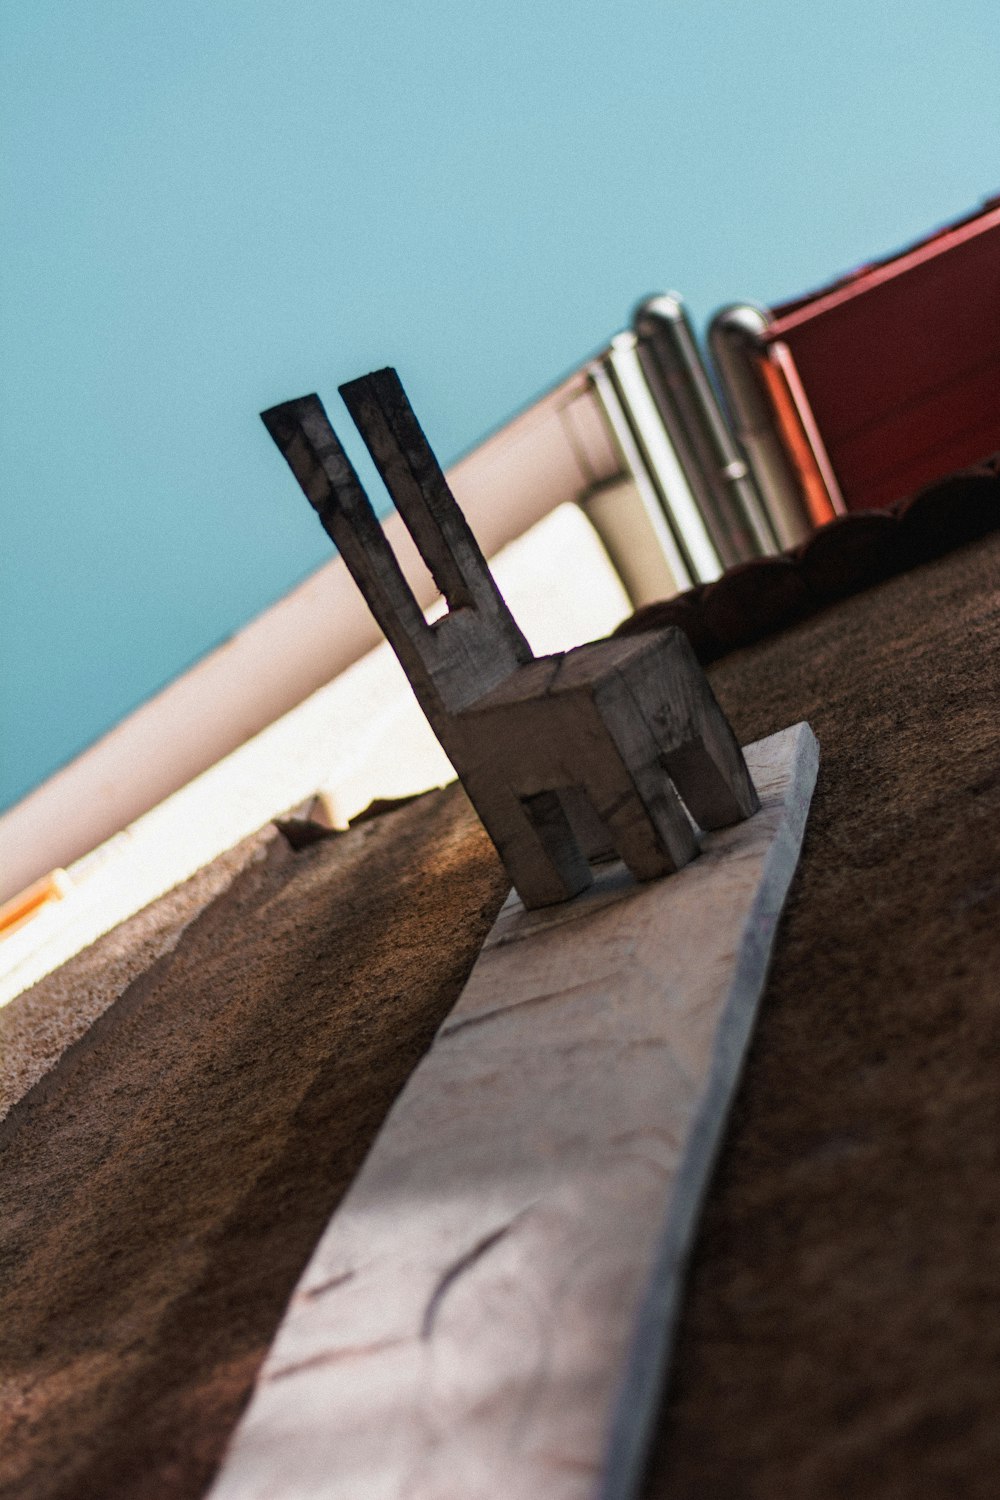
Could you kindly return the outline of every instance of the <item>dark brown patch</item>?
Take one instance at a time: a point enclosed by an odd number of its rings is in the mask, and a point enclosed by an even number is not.
[[[812,610],[813,603],[795,560],[786,556],[760,558],[731,568],[716,582],[706,587],[699,603],[699,610],[711,634],[727,650],[734,649],[787,626]]]
[[[1000,527],[1000,460],[995,456],[975,468],[959,472],[883,511],[854,511],[823,526],[798,547],[776,557],[762,557],[731,568],[713,584],[699,585],[672,599],[645,605],[620,625],[613,634],[627,636],[673,624],[685,631],[699,661],[708,665],[729,652],[765,638],[838,600],[869,588],[888,577],[937,558],[986,535]]]
[[[409,794],[391,798],[376,797],[350,820],[350,827],[354,827],[385,815],[407,805],[415,800],[420,794]]]
[[[275,819],[275,826],[292,850],[297,853],[319,842],[339,836],[340,831],[330,827],[314,819],[308,818],[291,817],[284,819]]]
[[[795,553],[804,583],[817,605],[822,605],[871,587],[893,571],[893,547],[898,523],[894,515],[883,511],[871,511],[837,518],[814,533]]]

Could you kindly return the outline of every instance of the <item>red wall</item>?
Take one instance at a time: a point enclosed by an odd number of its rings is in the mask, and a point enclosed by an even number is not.
[[[942,233],[889,262],[871,268],[832,289],[793,305],[768,328],[767,340],[783,340],[791,351],[849,510],[884,506],[965,465],[974,463],[1000,447],[1000,207],[991,207],[975,218]]]

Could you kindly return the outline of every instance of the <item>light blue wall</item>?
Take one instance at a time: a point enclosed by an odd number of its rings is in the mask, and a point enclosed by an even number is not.
[[[970,207],[999,185],[1000,97],[995,3],[845,3],[484,0],[282,0],[7,0],[0,11],[3,174],[0,661],[0,805],[14,799],[321,562],[329,548],[255,418],[260,407],[316,387],[332,399],[337,382],[383,363],[396,363],[442,457],[451,459],[623,325],[638,296],[671,286],[683,291],[699,321],[726,299],[791,296]]]

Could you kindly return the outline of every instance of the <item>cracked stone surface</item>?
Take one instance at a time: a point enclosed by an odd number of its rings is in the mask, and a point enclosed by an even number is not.
[[[778,918],[798,855],[816,772],[816,740],[801,724],[745,749],[762,808],[752,819],[704,837],[699,859],[666,879],[638,885],[619,862],[603,867],[590,892],[548,912],[527,911],[513,895],[502,910],[458,1002],[399,1099],[296,1291],[210,1500],[428,1500],[453,1494],[467,1500],[585,1500],[598,1494],[612,1424],[616,1495],[634,1494],[655,1399],[660,1352],[680,1284],[680,1271],[751,1029]],[[633,1348],[633,1332],[652,1280],[658,1282],[663,1315],[644,1317],[643,1337]]]

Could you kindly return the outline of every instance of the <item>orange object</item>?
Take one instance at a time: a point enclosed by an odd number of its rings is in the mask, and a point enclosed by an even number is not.
[[[809,518],[814,527],[823,525],[844,509],[832,470],[826,465],[832,486],[823,472],[821,454],[826,457],[817,428],[786,346],[777,344],[770,347],[760,362],[760,372],[774,411],[777,426],[800,482]]]
[[[9,936],[24,925],[44,907],[54,901],[62,899],[70,889],[70,882],[64,870],[56,869],[27,887],[0,906],[0,940]]]

